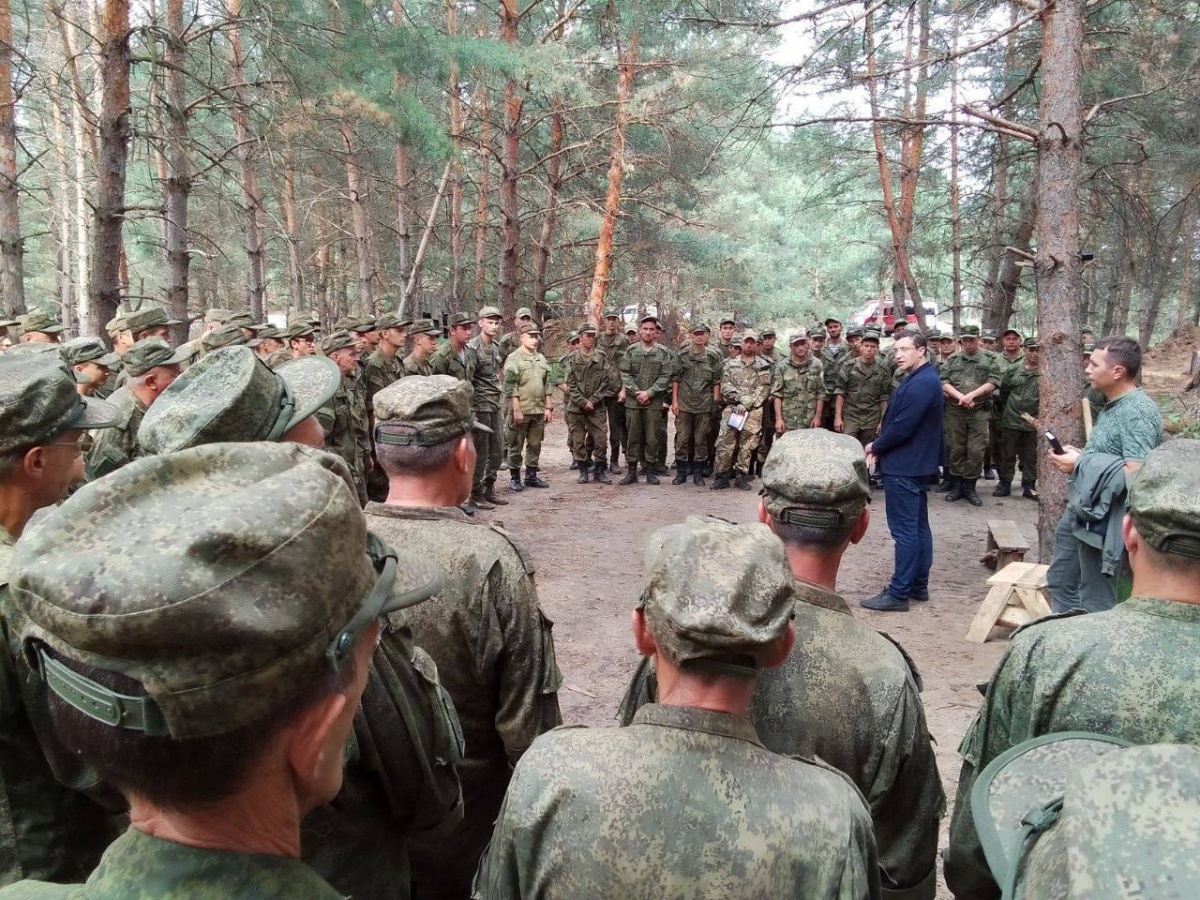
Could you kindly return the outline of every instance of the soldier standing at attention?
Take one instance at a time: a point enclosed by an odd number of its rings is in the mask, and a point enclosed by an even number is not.
[[[1002,896],[984,860],[969,801],[978,774],[997,757],[1030,738],[1058,732],[1090,731],[1137,744],[1199,744],[1200,736],[1200,590],[1200,441],[1179,439],[1148,452],[1141,470],[1131,478],[1128,515],[1123,518],[1122,531],[1133,576],[1132,597],[1108,611],[1042,620],[1017,630],[987,689],[979,712],[959,748],[963,763],[945,860],[945,881],[956,897],[989,900]]]
[[[999,421],[999,482],[993,493],[994,497],[1009,497],[1018,459],[1021,467],[1023,498],[1037,500],[1037,445],[1039,436],[1034,426],[1023,419],[1022,413],[1037,419],[1039,414],[1040,368],[1040,343],[1032,337],[1023,341],[1024,355],[1018,363],[1007,366],[1002,379],[1000,391],[1005,400]],[[1007,342],[1009,332],[1004,335]]]
[[[754,475],[759,476],[776,434],[776,426],[773,402],[769,402],[765,405],[762,438],[755,456],[754,469]],[[776,346],[777,337],[775,329],[768,328],[761,331],[762,343],[760,350],[760,356],[770,363],[774,371],[778,371],[780,364],[787,360],[787,354]]]
[[[678,471],[672,484],[684,484],[690,471],[694,485],[704,486],[704,472],[708,459],[709,435],[712,419],[712,410],[719,402],[722,359],[719,351],[708,346],[711,330],[706,323],[698,323],[691,328],[691,345],[677,354],[672,379],[672,411],[675,417],[675,455]]]
[[[850,354],[850,344],[842,338],[843,328],[841,321],[833,317],[829,317],[823,323],[826,331],[827,339],[821,353],[822,361],[832,363],[836,366]]]
[[[950,503],[964,498],[973,506],[982,506],[982,501],[975,490],[989,442],[991,394],[998,388],[1000,378],[994,354],[981,348],[978,326],[968,325],[962,328],[959,338],[962,349],[943,364],[940,373],[945,398],[944,421],[948,464],[954,482],[944,499]]]
[[[337,365],[342,375],[341,384],[331,401],[318,412],[318,420],[325,432],[325,449],[341,457],[349,468],[362,505],[366,505],[368,469],[372,466],[369,419],[364,391],[357,386],[358,361],[360,352],[354,338],[347,331],[337,331],[323,340],[321,346],[322,353]]]
[[[500,410],[504,400],[501,379],[503,364],[498,343],[498,336],[502,318],[500,310],[495,307],[483,307],[477,315],[479,333],[467,343],[467,351],[471,358],[470,366],[473,387],[472,410],[475,416],[489,431],[476,431],[477,458],[470,501],[479,509],[491,510],[497,506],[508,505],[509,501],[499,496],[495,489],[495,482],[504,463],[503,427]]]
[[[500,338],[499,344],[501,355],[501,366],[506,361],[509,355],[517,350],[521,345],[521,331],[525,326],[534,324],[531,309],[522,307],[515,312],[513,330]]]
[[[989,329],[982,332],[980,336],[980,345],[983,350],[991,353],[995,353],[998,339],[995,330]]]
[[[407,338],[405,328],[398,315],[389,313],[381,316],[376,320],[379,340],[375,348],[366,358],[364,369],[364,379],[369,403],[373,402],[375,394],[403,376],[403,368],[401,352],[404,348]]]
[[[1000,383],[992,399],[988,450],[985,456],[983,470],[983,478],[988,481],[996,477],[996,470],[1001,458],[1000,440],[1002,428],[1000,422],[1007,398],[1004,385],[1004,377],[1008,371],[1023,362],[1022,335],[1014,328],[1008,328],[1003,333],[1001,339],[1002,352],[995,352],[995,340],[989,345],[981,337],[981,345],[993,354]]]
[[[473,360],[466,348],[472,336],[473,317],[466,313],[458,312],[447,317],[448,340],[438,347],[430,359],[430,366],[435,374],[446,374],[471,383],[473,379],[470,369]]]
[[[640,341],[626,350],[619,367],[622,381],[621,397],[626,408],[628,470],[620,485],[631,485],[637,483],[637,466],[642,463],[647,484],[656,485],[660,483],[654,470],[658,453],[659,433],[657,419],[663,398],[669,388],[674,364],[671,352],[657,343],[658,331],[656,317],[648,315],[642,318],[638,334]]]
[[[586,323],[578,330],[579,346],[565,357],[564,365],[567,390],[566,422],[568,426],[571,451],[579,469],[578,483],[586,484],[591,470],[597,483],[611,484],[607,471],[608,460],[606,439],[607,429],[605,400],[617,393],[605,353],[596,349],[596,328]]]
[[[655,475],[664,475],[669,474],[670,470],[667,465],[667,458],[669,446],[669,419],[671,399],[670,385],[656,403],[659,413],[658,418],[654,420],[658,433],[657,455],[654,460],[653,470]],[[664,331],[660,322],[656,322],[656,343],[668,352],[671,360],[671,371],[673,371],[676,352],[663,341]]]
[[[848,354],[856,358],[860,355],[862,342],[864,335],[864,330],[857,326],[853,326],[846,331],[846,340],[848,347]],[[872,329],[878,331],[879,329]]]
[[[774,374],[771,394],[776,416],[776,434],[782,434],[793,429],[820,428],[825,400],[825,377],[820,364],[812,355],[810,339],[806,331],[802,329],[791,335],[789,342],[791,353],[788,360],[777,368]]]
[[[510,355],[504,365],[504,394],[510,409],[511,420],[508,443],[508,463],[511,479],[511,490],[518,492],[526,487],[548,488],[549,484],[538,476],[545,425],[552,421],[552,399],[549,362],[537,349],[541,337],[539,328],[531,323],[521,326],[519,348]],[[525,477],[522,485],[521,470],[523,460],[525,465]]]
[[[437,339],[441,331],[432,320],[422,319],[412,323],[407,332],[411,339],[412,351],[403,359],[403,375],[434,375],[430,360],[437,348]]]
[[[604,332],[597,337],[597,348],[604,353],[612,383],[619,388],[604,401],[608,424],[610,461],[608,471],[612,474],[621,474],[622,470],[619,465],[620,455],[627,442],[624,404],[617,397],[621,381],[619,365],[625,351],[630,345],[629,339],[620,332],[621,319],[619,312],[613,308],[604,312]]]
[[[772,365],[758,355],[759,337],[754,331],[747,331],[742,335],[740,356],[728,360],[724,365],[720,387],[721,395],[729,412],[717,441],[714,468],[715,477],[711,490],[721,490],[731,487],[731,474],[737,489],[750,491],[750,471],[761,436],[764,408],[772,396]],[[729,419],[735,416],[745,417],[740,429],[729,425]]]
[[[460,718],[465,755],[459,765],[464,805],[462,824],[452,831],[435,833],[413,843],[414,895],[437,900],[460,900],[468,895],[472,874],[488,839],[515,764],[537,736],[561,723],[557,692],[563,682],[555,656],[550,620],[540,611],[531,558],[512,536],[497,526],[475,525],[457,508],[470,493],[475,461],[472,433],[484,433],[472,415],[470,386],[446,376],[403,378],[377,397],[379,458],[392,484],[387,502],[367,506],[367,526],[386,543],[439,564],[446,581],[434,599],[405,611],[398,620],[412,629],[414,641],[433,658]]]
[[[719,337],[718,344],[716,348],[723,358],[727,359],[737,355],[734,350],[733,344],[736,327],[736,320],[731,316],[727,315],[720,320],[719,325]]]
[[[562,728],[540,737],[517,765],[489,847],[476,875],[473,896],[484,900],[528,898],[586,900],[652,896],[674,900],[756,900],[790,897],[811,900],[862,900],[880,897],[874,835],[862,798],[845,776],[822,763],[772,754],[759,741],[747,713],[762,672],[784,662],[794,641],[792,576],[781,542],[762,525],[735,525],[711,519],[689,518],[685,523],[660,529],[647,541],[645,587],[633,616],[634,641],[640,654],[653,657],[658,672],[660,703],[643,706],[625,728]]]
[[[890,394],[891,378],[877,358],[881,337],[878,331],[868,330],[863,336],[859,357],[846,359],[838,370],[835,404],[834,431],[854,436],[864,447],[877,437]]]
[[[302,324],[289,328],[287,332],[287,343],[293,359],[315,354],[317,350],[317,332],[312,326]]]

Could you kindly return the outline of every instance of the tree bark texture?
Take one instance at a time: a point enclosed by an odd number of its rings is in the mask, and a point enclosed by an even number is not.
[[[300,236],[296,198],[296,175],[293,151],[289,147],[284,156],[284,177],[282,197],[288,254],[288,268],[289,306],[291,310],[303,310],[305,301],[303,265],[301,261]]]
[[[175,327],[174,339],[178,344],[187,340],[189,319],[189,272],[190,262],[188,220],[191,179],[188,151],[189,132],[185,78],[186,50],[184,31],[183,0],[167,0],[166,15],[167,43],[164,54],[165,69],[163,75],[166,91],[164,107],[167,128],[165,157],[167,177],[164,183],[164,232],[167,269],[166,297],[171,316],[183,323]]]
[[[474,228],[475,253],[474,294],[477,305],[484,305],[487,286],[485,268],[489,222],[491,152],[490,147],[490,125],[488,117],[488,91],[481,83],[478,93],[479,143],[479,177]]]
[[[544,307],[547,290],[548,274],[554,238],[562,179],[562,149],[564,141],[564,123],[563,104],[561,98],[555,98],[551,104],[552,111],[550,129],[549,158],[546,163],[547,197],[539,238],[533,250],[534,308]]]
[[[367,185],[357,158],[353,130],[349,121],[344,118],[338,123],[343,145],[345,170],[355,247],[357,267],[358,295],[362,314],[369,315],[376,313],[374,301],[373,282],[375,272],[371,248],[369,223],[367,209]]]
[[[245,68],[240,15],[242,0],[228,0],[228,10],[232,26],[229,31],[235,102],[231,112],[241,174],[241,193],[243,216],[244,245],[248,261],[246,296],[248,309],[258,322],[265,319],[266,305],[265,249],[261,216],[261,194],[254,156],[245,91]]]
[[[523,106],[521,87],[510,77],[505,86],[504,132],[499,195],[501,218],[501,254],[499,272],[499,301],[505,317],[510,319],[515,315],[520,272],[520,232],[521,228],[518,195],[520,144],[520,129]],[[518,42],[518,27],[520,15],[517,0],[501,0],[501,39],[514,48]]]
[[[13,26],[10,0],[0,0],[0,298],[8,313],[25,312],[24,277],[24,239],[21,232],[19,194],[17,175],[16,98],[13,79]]]
[[[465,267],[463,244],[463,165],[462,161],[463,127],[463,111],[458,62],[452,58],[449,77],[449,119],[451,139],[454,145],[449,191],[450,249],[451,253],[450,302],[451,311],[461,311],[463,303],[463,286]],[[457,0],[446,0],[448,34],[452,39],[458,36]]]

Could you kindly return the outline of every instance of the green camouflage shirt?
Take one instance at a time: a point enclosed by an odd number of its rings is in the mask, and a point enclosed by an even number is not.
[[[501,384],[501,374],[503,362],[498,345],[494,340],[489,344],[485,344],[478,335],[468,342],[467,350],[471,358],[470,367],[474,392],[472,400],[473,411],[498,412],[503,395]]]
[[[620,381],[620,362],[626,349],[630,346],[629,339],[622,334],[610,335],[599,333],[596,339],[596,348],[604,352],[614,383],[619,391]]]
[[[1028,432],[1036,430],[1020,417],[1023,412],[1036,418],[1039,414],[1040,404],[1039,397],[1041,368],[1030,370],[1022,363],[1006,368],[1001,385],[1001,391],[1004,398],[1004,404],[1000,418],[1000,427],[1011,430]]]
[[[402,366],[404,376],[425,376],[435,374],[428,359],[423,362],[413,353],[411,353],[403,359]]]
[[[1161,413],[1157,405],[1144,391],[1137,389],[1105,405],[1103,414],[1095,423],[1091,437],[1084,448],[1084,452],[1106,453],[1129,460],[1139,461],[1163,441],[1163,427]]]
[[[975,355],[968,355],[962,351],[954,353],[940,368],[940,378],[942,383],[951,385],[963,394],[970,393],[987,382],[999,387],[1001,372],[996,360],[996,353],[981,349]],[[975,411],[990,409],[990,397],[977,401]],[[946,403],[959,409],[958,404],[947,398]]]
[[[398,614],[411,629],[414,641],[435,660],[444,688],[453,700],[461,725],[466,753],[458,768],[463,790],[464,817],[453,836],[412,842],[414,868],[458,885],[464,895],[475,863],[487,842],[514,763],[538,736],[562,722],[557,696],[562,680],[555,655],[550,621],[539,608],[532,561],[501,528],[473,523],[455,508],[410,508],[371,503],[367,507],[368,527],[387,543],[436,561],[446,576],[446,587],[433,598]]]
[[[281,364],[290,360],[293,358],[290,350],[286,346],[273,352],[265,358],[264,363],[269,367],[274,369]]]
[[[107,401],[117,408],[119,416],[115,426],[94,431],[93,435],[95,443],[86,460],[86,469],[88,480],[95,480],[121,468],[131,462],[140,455],[137,433],[147,408],[125,385],[114,392]]]
[[[651,406],[663,399],[662,395],[669,389],[674,363],[672,352],[657,343],[647,351],[642,343],[638,342],[627,348],[619,363],[622,386],[626,393],[625,404],[626,408],[639,408],[637,393],[645,390],[651,394]]]
[[[34,882],[22,882],[0,891],[2,900],[174,900],[341,900],[343,896],[301,861],[281,857],[200,849],[155,838],[131,828],[108,848],[98,866],[83,885],[53,885]]]
[[[375,394],[389,386],[403,376],[403,368],[402,361],[398,354],[389,358],[377,348],[366,359],[363,375],[368,403],[372,405]]]
[[[515,396],[518,400],[522,413],[528,415],[543,415],[549,402],[549,394],[552,388],[550,377],[550,364],[540,352],[527,353],[522,349],[510,354],[504,364],[504,397],[510,401]]]
[[[719,384],[722,372],[723,360],[720,353],[711,347],[705,347],[703,354],[696,354],[690,347],[680,351],[676,356],[672,380],[679,384],[679,410],[685,413],[698,414],[711,413],[714,404],[713,395],[715,386]]]
[[[610,367],[605,352],[596,349],[590,358],[585,358],[582,351],[577,350],[565,355],[563,365],[565,382],[568,387],[568,402],[567,409],[572,412],[582,412],[585,402],[591,402],[599,407],[607,397],[617,394],[617,388],[612,379]]]
[[[540,738],[517,766],[490,847],[476,875],[473,898],[511,900],[524,897],[581,900],[762,900],[766,898],[874,898],[879,896],[874,837],[862,798],[844,776],[824,766],[771,753],[760,744],[745,718],[693,708],[647,705],[626,728],[562,728]]]
[[[945,862],[946,882],[957,897],[998,898],[1000,894],[982,853],[968,801],[977,773],[1004,751],[1032,737],[1062,731],[1084,731],[1119,737],[1138,745],[1158,743],[1200,744],[1200,606],[1134,596],[1110,611],[1053,618],[1018,629],[989,686],[979,711],[959,749],[963,762]]]
[[[468,382],[473,382],[473,374],[471,370],[474,360],[473,355],[468,352],[465,347],[461,355],[456,352],[452,343],[447,340],[440,344],[429,360],[430,366],[434,374],[442,374],[449,375]]]
[[[845,431],[855,431],[877,427],[882,417],[882,404],[887,401],[891,390],[891,376],[878,358],[871,367],[865,366],[860,358],[848,357],[839,368],[836,380],[835,394],[844,397],[842,415]]]
[[[818,361],[811,357],[799,367],[790,359],[776,369],[770,390],[771,396],[782,401],[783,420],[787,430],[809,427],[819,402],[825,398],[825,376]]]
[[[772,394],[772,367],[770,362],[758,356],[754,357],[748,364],[740,354],[725,361],[723,365],[720,384],[722,399],[726,405],[740,405],[749,410],[757,409],[765,405]]]
[[[335,453],[348,463],[357,485],[365,485],[366,469],[366,460],[370,457],[369,424],[364,390],[355,377],[343,376],[338,389],[331,400],[316,415],[325,432],[325,449]]]

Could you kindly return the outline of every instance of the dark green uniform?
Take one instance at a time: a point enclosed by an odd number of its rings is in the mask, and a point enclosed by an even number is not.
[[[373,402],[376,393],[403,377],[403,363],[398,354],[389,358],[377,348],[366,359],[364,369],[364,381],[368,403]]]
[[[631,344],[623,334],[610,335],[602,333],[597,336],[596,348],[604,352],[612,381],[617,390],[605,400],[605,405],[609,434],[610,461],[613,468],[617,467],[622,449],[626,447],[626,428],[625,407],[617,398],[620,389],[621,379],[619,366],[625,351]]]
[[[316,414],[325,432],[325,448],[345,460],[351,471],[360,501],[364,506],[367,501],[367,470],[371,455],[365,388],[355,376],[343,376],[341,384],[331,401]]]
[[[891,377],[878,358],[868,367],[861,358],[849,357],[839,367],[834,395],[843,397],[843,433],[853,436],[864,446],[872,441],[876,436],[891,389]]]
[[[1000,431],[998,467],[1000,485],[1011,485],[1015,474],[1016,462],[1020,461],[1023,486],[1032,490],[1037,484],[1037,434],[1034,427],[1020,417],[1024,413],[1036,418],[1039,413],[1040,369],[1029,369],[1023,364],[1007,367],[1000,387],[1005,400],[999,419]]]
[[[415,353],[411,353],[402,361],[402,371],[405,376],[411,376],[418,375],[425,376],[435,374],[429,360],[422,361],[417,357]]]
[[[510,418],[508,444],[508,466],[515,479],[523,464],[536,473],[540,463],[540,452],[544,438],[545,410],[550,404],[550,364],[540,352],[528,353],[521,349],[510,354],[504,365],[504,395],[510,410],[514,396],[518,399],[524,420],[520,424]]]
[[[971,481],[979,478],[989,439],[991,408],[990,396],[976,401],[975,408],[968,410],[949,398],[944,401],[944,427],[950,473],[953,477]],[[969,355],[962,351],[953,354],[942,366],[940,374],[942,383],[951,385],[963,394],[969,393],[987,382],[998,386],[1000,381],[994,353],[980,349],[975,355]]]
[[[797,365],[790,359],[775,368],[771,392],[772,400],[776,398],[781,400],[784,427],[785,431],[811,427],[818,405],[826,397],[828,380],[820,361],[810,356],[803,365]]]
[[[586,467],[591,459],[598,470],[606,469],[608,464],[607,442],[606,400],[617,393],[606,354],[598,349],[586,357],[582,350],[573,351],[564,358],[565,382],[568,388],[566,411],[570,448],[575,461]],[[592,406],[591,410],[584,408],[589,402]]]
[[[654,466],[658,457],[659,432],[656,417],[660,416],[663,397],[669,387],[674,365],[670,351],[656,343],[648,350],[640,342],[627,348],[619,364],[623,389],[626,393],[625,402],[627,433],[627,459],[630,464],[643,464],[648,467]],[[650,393],[650,402],[644,406],[638,403],[637,394],[643,391]]]
[[[475,436],[477,457],[473,483],[473,493],[480,496],[493,489],[498,473],[504,464],[503,426],[500,411],[504,398],[501,380],[503,362],[497,342],[485,343],[478,334],[467,343],[467,351],[471,358],[469,366],[473,388],[472,407],[477,419],[492,430],[491,434],[476,431]]]
[[[465,347],[462,352],[456,351],[452,343],[448,340],[439,345],[428,361],[433,374],[443,374],[452,376],[468,382],[473,380],[471,369],[473,358],[467,351]]]
[[[676,354],[673,382],[678,384],[678,410],[676,415],[675,454],[677,463],[691,463],[702,465],[708,461],[709,433],[714,405],[714,388],[719,385],[723,361],[720,352],[711,347],[705,347],[699,355],[689,346]]]
[[[1002,427],[1000,423],[1007,397],[1005,393],[1004,376],[1014,368],[1022,366],[1024,362],[1024,353],[1020,352],[1016,357],[1010,357],[1002,352],[995,352],[995,363],[1000,383],[993,399],[991,416],[989,445],[984,464],[985,468],[998,468],[1002,457],[1001,443],[1002,437]]]
[[[113,393],[108,400],[121,414],[115,427],[100,429],[94,433],[95,443],[87,458],[86,467],[88,479],[94,481],[128,464],[140,455],[137,433],[147,408],[129,389],[128,385],[124,385]]]

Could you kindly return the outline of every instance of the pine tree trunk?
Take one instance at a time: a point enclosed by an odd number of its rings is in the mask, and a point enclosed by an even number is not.
[[[478,94],[478,102],[480,126],[479,145],[479,179],[475,218],[475,254],[474,295],[477,304],[484,304],[487,289],[485,268],[489,219],[490,189],[490,164],[491,156],[489,143],[490,139],[488,90],[481,84]]]
[[[1200,205],[1194,201],[1189,204],[1188,224],[1183,237],[1183,263],[1174,330],[1172,334],[1179,335],[1190,324],[1191,302],[1194,258],[1200,249]]]
[[[10,0],[0,0],[0,295],[7,312],[24,312],[25,306],[23,258],[24,249],[20,223],[19,195],[17,179],[16,98],[13,83],[13,27]]]
[[[907,287],[912,301],[919,329],[926,330],[925,310],[908,257],[908,247],[915,225],[915,207],[926,128],[922,123],[906,127],[901,134],[901,160],[900,183],[901,192],[898,215],[898,226],[904,237],[905,253],[905,267],[899,274]],[[925,120],[927,110],[928,66],[930,43],[930,0],[921,0],[918,10],[918,66],[916,71],[915,104],[911,110],[906,108],[906,117],[919,123]]]
[[[78,325],[78,309],[73,278],[73,208],[69,162],[66,154],[71,142],[66,134],[64,106],[62,100],[62,82],[58,73],[52,70],[49,74],[49,80],[55,161],[55,171],[57,183],[52,186],[53,204],[57,217],[53,230],[56,241],[56,279],[63,323],[72,328]]]
[[[188,140],[187,102],[185,80],[186,47],[184,40],[183,0],[167,0],[166,22],[168,37],[164,55],[166,92],[165,110],[167,123],[166,151],[167,177],[164,183],[165,239],[167,267],[166,297],[171,315],[183,323],[174,329],[176,344],[187,340],[189,316],[189,272],[190,262],[188,220],[191,177],[187,148]]]
[[[552,102],[551,109],[549,156],[546,166],[547,188],[546,210],[543,217],[540,235],[533,254],[534,300],[535,308],[540,309],[545,305],[549,265],[554,238],[562,179],[562,165],[561,152],[564,141],[564,123],[563,104],[561,98],[556,97]]]
[[[296,172],[293,151],[289,148],[284,155],[284,181],[282,195],[288,253],[289,276],[288,280],[289,292],[289,308],[293,310],[304,310],[304,275],[300,249],[300,239],[295,187]]]
[[[369,224],[367,212],[367,184],[357,159],[353,131],[348,121],[342,118],[339,128],[343,143],[344,161],[357,265],[358,297],[363,315],[369,315],[375,312],[373,288],[374,270],[371,249]]]
[[[962,274],[961,270],[962,236],[959,176],[959,88],[960,68],[958,54],[960,30],[961,0],[955,0],[951,14],[953,19],[951,49],[951,110],[950,147],[950,205],[952,248],[952,315],[954,331],[958,333],[961,321],[962,297]]]
[[[1007,328],[1014,311],[1015,301],[1025,267],[1018,264],[1022,257],[1005,251],[1002,246],[1002,258],[998,278],[987,300],[985,325],[996,330]],[[1026,253],[1030,252],[1036,217],[1037,187],[1035,181],[1030,181],[1019,208],[1015,234],[1011,234],[1009,245]]]
[[[465,268],[463,249],[463,171],[462,161],[463,115],[459,67],[456,59],[451,59],[449,82],[449,118],[451,139],[454,145],[449,192],[450,245],[451,257],[450,304],[452,312],[463,309],[463,284]],[[458,36],[457,0],[446,0],[448,37],[454,38]]]
[[[632,35],[628,48],[619,57],[618,90],[605,208],[597,243],[595,267],[588,305],[588,316],[591,323],[598,326],[603,322],[604,303],[611,277],[611,260],[615,223],[620,210],[620,201],[625,163],[626,136],[629,124],[629,106],[637,63],[638,37],[636,32]]]
[[[240,162],[244,244],[248,261],[246,296],[248,309],[257,321],[264,321],[266,312],[265,289],[265,251],[261,218],[261,194],[255,162],[244,87],[245,69],[241,33],[241,0],[228,0],[228,11],[231,24],[229,34],[235,103],[231,113],[238,150],[236,155]]]
[[[501,254],[499,276],[499,297],[501,308],[506,318],[515,316],[519,284],[520,242],[520,216],[518,198],[518,189],[520,146],[520,128],[523,106],[521,91],[516,81],[510,78],[505,84],[505,100],[503,146],[501,165],[501,181],[499,193],[501,217]],[[504,42],[515,48],[518,42],[519,10],[517,0],[501,0],[501,37]]]
[[[1043,11],[1042,82],[1037,168],[1038,191],[1037,214],[1038,253],[1035,268],[1038,290],[1038,329],[1042,342],[1040,417],[1065,444],[1084,445],[1081,418],[1082,377],[1080,333],[1081,324],[1080,189],[1083,174],[1082,63],[1085,0],[1058,0]],[[1039,469],[1040,505],[1039,533],[1040,559],[1048,562],[1053,542],[1053,533],[1066,505],[1066,480],[1041,453]]]

